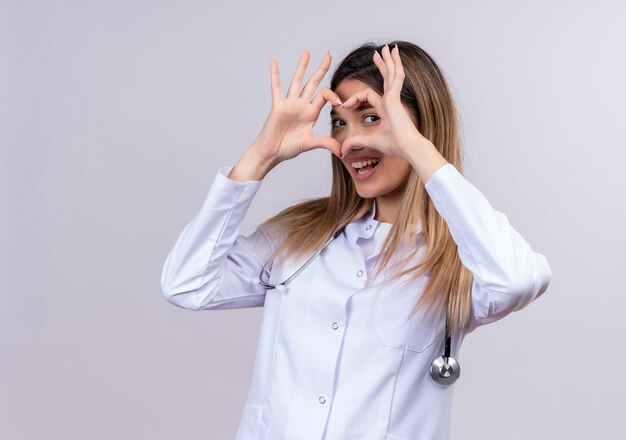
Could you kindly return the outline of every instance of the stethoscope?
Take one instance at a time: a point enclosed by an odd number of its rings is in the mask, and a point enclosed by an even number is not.
[[[442,385],[450,385],[456,381],[460,376],[460,365],[451,355],[451,335],[446,334],[445,346],[443,355],[433,360],[430,370],[430,375],[435,382]],[[252,279],[252,283],[257,283],[269,290],[275,290],[278,292],[284,292],[288,284],[312,262],[329,244],[343,232],[346,226],[343,226],[332,235],[322,248],[315,253],[305,262],[290,276],[278,285],[263,281],[262,277],[266,266],[264,265],[259,274],[259,276]],[[446,314],[446,332],[447,334],[448,320]]]

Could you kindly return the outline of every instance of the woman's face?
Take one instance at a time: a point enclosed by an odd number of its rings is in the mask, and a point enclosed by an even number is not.
[[[342,161],[352,177],[358,194],[364,198],[388,197],[396,199],[402,196],[407,179],[412,167],[409,161],[403,158],[394,156],[388,156],[371,147],[364,147],[356,144],[346,155]],[[344,110],[338,106],[334,106],[331,112],[331,136],[341,143],[348,137],[359,134],[364,135],[373,134],[380,129],[380,120],[374,108],[368,104],[360,104]],[[334,91],[338,94],[343,102],[356,93],[368,87],[365,83],[355,79],[346,79],[341,81]],[[359,173],[355,167],[361,166],[366,160],[374,160],[373,167],[369,164]]]

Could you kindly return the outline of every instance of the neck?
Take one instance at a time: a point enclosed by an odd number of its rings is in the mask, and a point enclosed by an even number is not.
[[[383,196],[376,197],[376,211],[374,219],[380,222],[390,223],[394,223],[397,217],[401,204],[403,193],[401,192],[397,194],[390,194]]]

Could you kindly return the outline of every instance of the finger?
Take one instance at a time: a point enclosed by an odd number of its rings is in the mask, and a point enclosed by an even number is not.
[[[342,102],[338,95],[332,90],[325,86],[318,93],[313,99],[312,104],[316,106],[320,112],[326,103],[327,102],[331,102],[332,105],[341,105]]]
[[[392,51],[391,54],[394,61],[395,71],[395,78],[391,85],[390,90],[393,90],[393,94],[394,93],[400,94],[402,88],[405,76],[400,55],[399,54],[399,49],[397,44]]]
[[[375,148],[374,142],[372,137],[367,135],[355,135],[346,138],[341,145],[340,152],[340,158],[344,160],[348,152],[352,149],[356,147],[368,147]]]
[[[319,68],[311,77],[306,83],[300,95],[301,97],[306,98],[310,100],[322,79],[328,71],[330,66],[331,61],[331,57],[329,51],[325,55]]]
[[[380,104],[382,96],[369,87],[353,95],[346,100],[341,106],[341,108],[348,108],[358,103],[366,102],[370,103],[380,114],[382,112],[382,108]]]
[[[387,79],[388,77],[388,72],[385,64],[384,61],[378,51],[374,51],[373,61],[379,70],[381,74],[383,77],[383,90],[386,91],[386,88],[389,80]]]
[[[327,136],[321,136],[315,135],[305,141],[305,146],[307,150],[319,148],[325,148],[338,157],[340,156],[341,148],[341,144],[335,139],[331,137]]]
[[[298,65],[291,82],[288,90],[287,97],[299,96],[299,92],[301,85],[308,63],[310,56],[309,52],[306,48],[301,56]]]
[[[390,53],[389,45],[385,45],[382,50],[382,56],[386,66],[388,72],[388,76],[387,78],[389,81],[390,85],[393,81],[395,76],[395,72],[394,63]]]
[[[282,98],[282,93],[280,81],[279,76],[279,69],[277,61],[270,56],[270,68],[271,84],[271,88],[272,102],[276,102]]]

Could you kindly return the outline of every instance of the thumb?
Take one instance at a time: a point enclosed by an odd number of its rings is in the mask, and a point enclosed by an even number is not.
[[[315,135],[306,141],[306,149],[324,148],[330,151],[334,154],[339,157],[341,150],[341,144],[337,140],[332,137],[326,136],[321,136]]]

